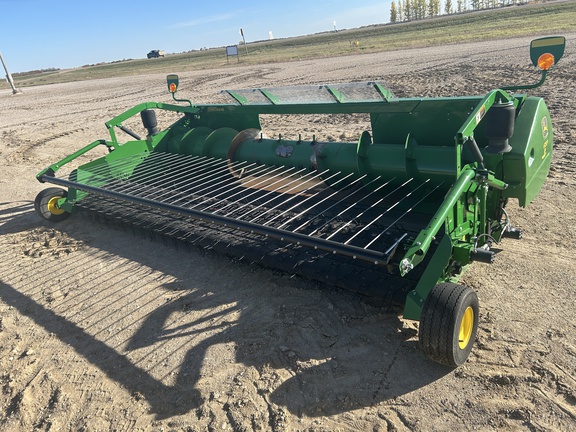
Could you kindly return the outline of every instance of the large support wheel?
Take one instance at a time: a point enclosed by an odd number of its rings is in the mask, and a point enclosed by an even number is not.
[[[57,207],[57,204],[59,200],[67,196],[67,191],[63,189],[53,187],[42,190],[35,198],[34,207],[37,213],[38,213],[45,219],[52,222],[58,222],[64,220],[70,216],[70,213]]]
[[[451,283],[440,283],[434,287],[428,296],[423,306],[419,329],[419,341],[422,351],[433,360],[445,365],[456,367],[464,363],[468,357],[477,334],[479,313],[479,303],[476,293],[467,287]]]

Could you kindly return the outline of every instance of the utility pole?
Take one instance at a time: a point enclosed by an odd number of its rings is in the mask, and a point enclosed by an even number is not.
[[[14,84],[13,79],[7,68],[7,67],[0,51],[0,62],[1,60],[3,66],[6,73],[6,78],[12,89],[13,93],[14,94],[21,93],[21,91],[17,90]]]
[[[248,55],[248,51],[245,38],[243,29],[241,27],[240,29],[240,33],[243,39],[244,44],[246,53],[246,55]]]

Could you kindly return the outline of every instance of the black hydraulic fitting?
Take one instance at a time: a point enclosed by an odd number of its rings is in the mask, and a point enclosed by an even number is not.
[[[470,259],[473,261],[477,261],[485,263],[492,264],[494,261],[495,257],[495,253],[492,251],[480,248],[476,248],[471,251]]]
[[[508,227],[503,233],[503,237],[515,239],[519,240],[522,239],[522,230],[518,228],[516,228]]]

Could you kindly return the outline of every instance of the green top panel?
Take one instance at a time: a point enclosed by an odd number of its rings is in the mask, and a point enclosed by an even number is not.
[[[387,102],[393,99],[393,93],[387,89],[383,83],[373,82],[364,83],[347,83],[311,86],[298,86],[257,89],[226,90],[222,92],[231,97],[234,104],[243,105],[285,105],[308,104],[354,103],[377,102]]]
[[[554,64],[556,64],[560,59],[563,56],[565,47],[566,41],[565,37],[561,36],[556,36],[552,37],[548,37],[536,39],[531,42],[530,50],[530,54],[531,60],[534,65],[538,67],[538,60],[541,55],[547,53],[551,53],[554,57]]]

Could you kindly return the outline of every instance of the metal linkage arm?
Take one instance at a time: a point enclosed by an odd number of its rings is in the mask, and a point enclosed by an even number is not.
[[[117,127],[122,129],[122,122],[123,122],[132,117],[147,109],[160,109],[170,111],[185,113],[192,113],[194,114],[198,112],[198,108],[194,106],[181,106],[170,104],[166,104],[158,102],[144,102],[126,111],[106,122],[105,125],[109,131],[111,140],[115,145],[119,145],[114,128]]]
[[[442,205],[435,214],[426,228],[422,230],[408,250],[400,264],[400,271],[403,276],[405,275],[423,260],[432,242],[439,231],[454,208],[463,193],[469,189],[471,181],[476,177],[476,171],[468,167],[460,175],[458,179],[448,193]]]
[[[113,144],[104,140],[97,140],[57,162],[53,164],[49,167],[43,170],[36,176],[38,180],[42,183],[44,183],[43,176],[46,175],[51,177],[64,165],[68,163],[91,150],[101,145],[105,145],[110,148],[113,147]]]

